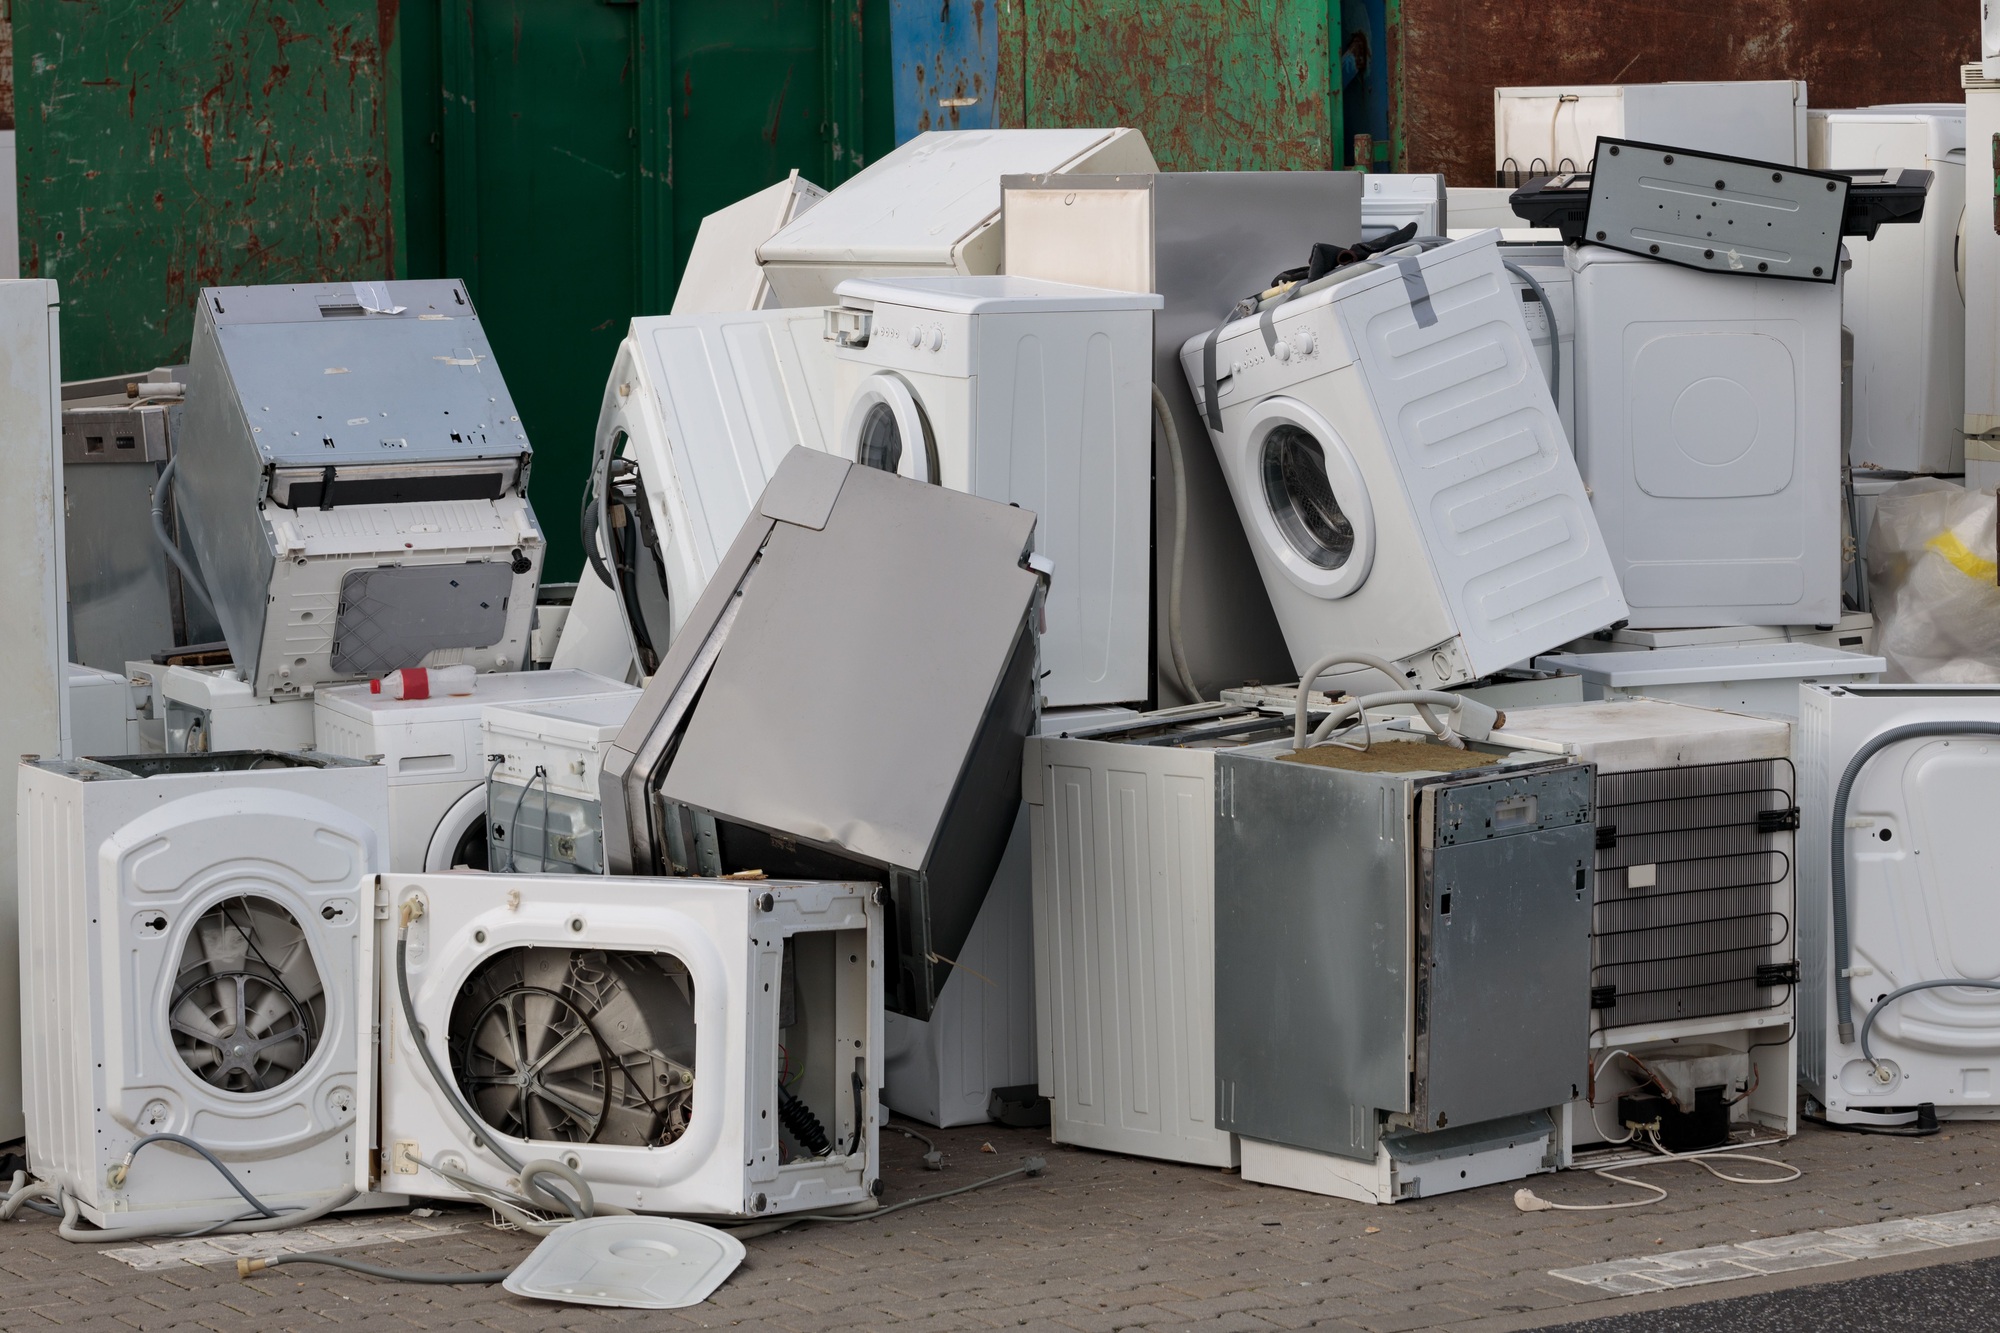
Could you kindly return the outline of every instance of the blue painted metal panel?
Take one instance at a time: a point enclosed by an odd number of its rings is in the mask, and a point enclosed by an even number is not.
[[[895,73],[894,96],[895,138],[899,144],[924,131],[991,128],[994,124],[994,86],[998,61],[997,0],[891,0],[891,44]]]

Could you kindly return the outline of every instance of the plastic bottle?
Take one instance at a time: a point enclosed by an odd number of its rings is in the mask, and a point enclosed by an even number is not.
[[[461,664],[432,668],[405,668],[371,681],[369,692],[400,700],[420,700],[433,697],[470,695],[474,692],[475,670],[473,666]]]

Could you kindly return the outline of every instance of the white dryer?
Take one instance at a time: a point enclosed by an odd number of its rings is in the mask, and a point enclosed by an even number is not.
[[[1803,809],[1799,838],[1800,1082],[1834,1123],[1882,1127],[1911,1124],[1927,1102],[1940,1118],[2000,1119],[2000,901],[1993,893],[1992,813],[2000,799],[2000,689],[1973,685],[1819,685],[1802,687],[1796,749]]]
[[[1493,231],[1417,254],[1404,252],[1338,271],[1288,300],[1186,343],[1181,355],[1298,670],[1336,648],[1365,651],[1400,662],[1422,688],[1441,688],[1491,674],[1626,616],[1626,608]]]
[[[1841,285],[1699,271],[1594,246],[1569,251],[1575,305],[1578,457],[1636,628],[1733,625],[1832,625],[1841,616]]]
[[[379,1032],[380,1049],[360,1093],[361,1118],[377,1135],[352,1158],[357,1189],[455,1199],[518,1195],[522,1162],[556,1157],[585,1178],[598,1203],[639,1211],[752,1217],[870,1202],[879,1176],[876,1090],[882,1085],[882,889],[871,883],[485,875],[389,876],[366,886],[377,914],[360,950],[361,969],[379,979],[353,1012],[361,1031]]]
[[[840,285],[841,304],[826,315],[838,347],[840,423],[833,451],[853,461],[1022,508],[1036,514],[1035,550],[1053,562],[1041,647],[1043,700],[1053,707],[1143,701],[1151,691],[1150,608],[1152,417],[1152,317],[1161,297],[1010,276],[852,280]]]
[[[91,1222],[105,1228],[201,1229],[244,1217],[247,1205],[211,1165],[181,1145],[149,1144],[124,1171],[114,1170],[145,1136],[169,1132],[198,1140],[273,1208],[307,1209],[341,1202],[353,1174],[361,1064],[355,1022],[367,972],[356,959],[372,874],[383,869],[388,837],[388,794],[380,767],[345,759],[268,751],[37,762],[20,768],[22,999],[29,1164],[34,1176],[71,1194]]]
[[[481,715],[486,706],[610,697],[636,701],[638,689],[580,670],[529,671],[475,675],[471,694],[397,700],[363,685],[322,687],[311,702],[313,735],[319,752],[348,757],[380,759],[392,793],[388,869],[401,872],[442,871],[462,867],[487,869],[487,779],[491,762],[481,740]]]

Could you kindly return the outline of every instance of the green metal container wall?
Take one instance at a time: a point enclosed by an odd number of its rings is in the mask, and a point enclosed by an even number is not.
[[[1327,169],[1347,162],[1341,102],[1335,80],[1338,58],[1328,34],[1340,32],[1340,0],[998,0],[997,122],[1012,127],[1127,125],[1142,129],[1160,167],[1169,170]]]
[[[386,277],[396,263],[389,83],[385,56],[393,30],[394,0],[323,0],[261,5],[242,0],[193,7],[166,0],[71,0],[14,6],[22,275],[57,279],[62,284],[64,376],[76,379],[143,368],[186,357],[195,295],[205,285]]]

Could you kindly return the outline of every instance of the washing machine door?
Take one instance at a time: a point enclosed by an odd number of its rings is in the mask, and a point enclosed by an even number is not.
[[[936,440],[928,418],[907,382],[891,372],[877,372],[863,381],[851,403],[842,431],[840,452],[861,464],[934,484],[941,482]]]
[[[1369,576],[1375,547],[1375,524],[1367,488],[1352,453],[1338,431],[1321,415],[1294,398],[1275,397],[1257,406],[1237,436],[1233,470],[1237,479],[1240,507],[1256,538],[1294,584],[1311,594],[1331,600],[1346,597],[1361,588]]]

